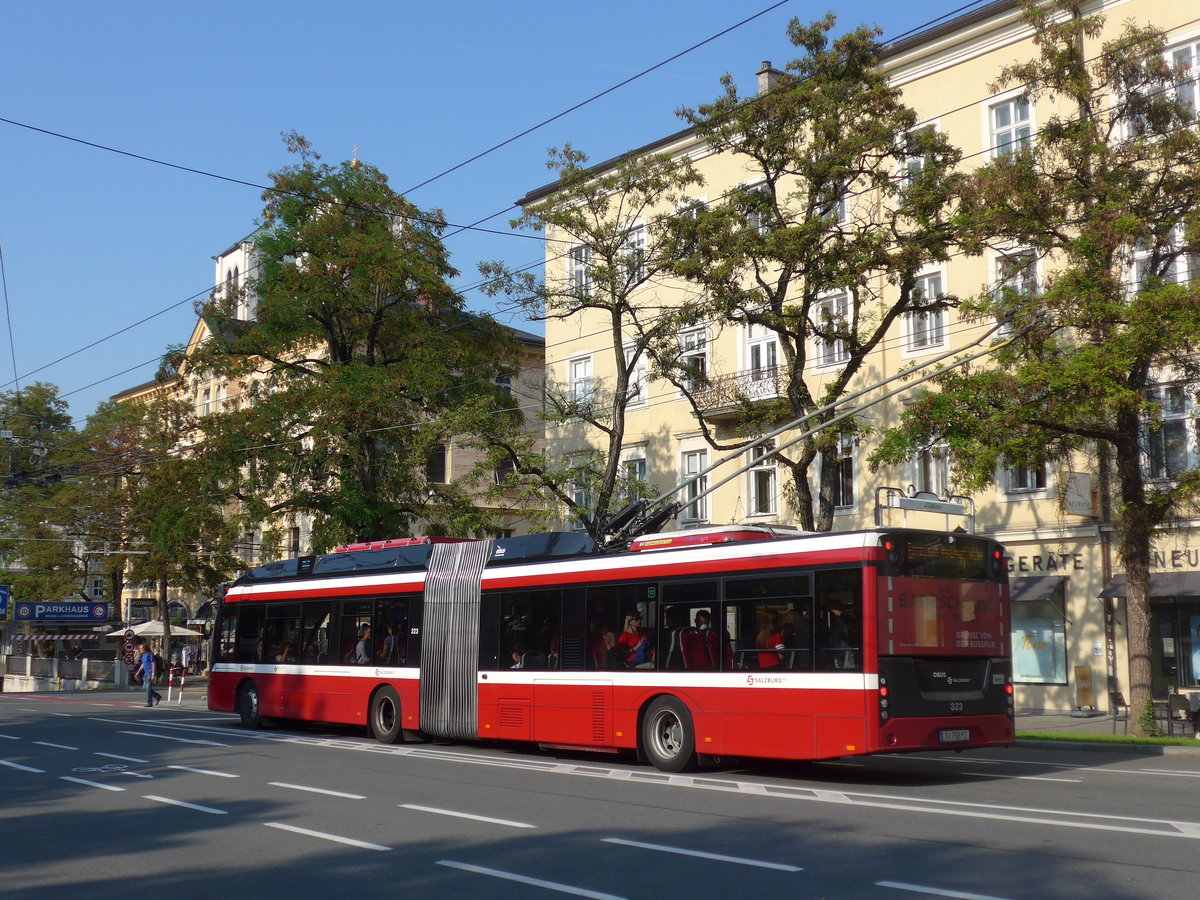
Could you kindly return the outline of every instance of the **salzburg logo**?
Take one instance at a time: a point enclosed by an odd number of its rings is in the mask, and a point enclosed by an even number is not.
[[[107,612],[103,605],[98,605],[93,608],[92,613],[93,617],[98,619],[107,618]]]
[[[17,607],[17,616],[20,618],[29,618],[32,614],[32,610],[30,606],[26,605],[21,605]]]

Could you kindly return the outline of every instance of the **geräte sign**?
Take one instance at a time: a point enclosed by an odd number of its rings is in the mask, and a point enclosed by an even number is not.
[[[14,604],[14,621],[106,621],[109,616],[109,603],[63,602],[22,602]]]

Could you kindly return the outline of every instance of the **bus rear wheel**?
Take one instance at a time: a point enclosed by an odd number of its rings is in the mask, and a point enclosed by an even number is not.
[[[400,700],[395,690],[389,686],[385,686],[376,692],[371,701],[369,720],[373,735],[380,743],[391,744],[398,742],[402,736]]]
[[[259,694],[256,684],[252,681],[246,681],[238,691],[237,708],[242,726],[251,729],[258,729],[262,724],[262,719]]]
[[[676,772],[690,771],[696,768],[698,761],[695,749],[695,738],[691,715],[683,703],[672,697],[660,697],[651,704],[642,720],[641,743],[643,752],[653,765],[661,771]]]

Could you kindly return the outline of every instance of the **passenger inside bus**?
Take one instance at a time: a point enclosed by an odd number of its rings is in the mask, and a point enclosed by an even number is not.
[[[758,667],[762,669],[777,668],[783,664],[783,655],[780,651],[785,649],[785,643],[778,619],[778,614],[770,612],[762,614],[760,626],[756,639],[756,646],[759,650],[758,657]]]

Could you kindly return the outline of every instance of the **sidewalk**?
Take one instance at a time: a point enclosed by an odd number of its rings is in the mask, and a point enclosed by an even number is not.
[[[1016,713],[1016,725],[1019,745],[1025,746],[1091,748],[1111,751],[1117,749],[1129,751],[1170,755],[1200,756],[1200,740],[1194,741],[1195,746],[1166,746],[1154,744],[1069,743],[1071,735],[1115,735],[1120,737],[1129,736],[1128,722],[1122,719],[1116,720],[1109,714],[1079,715],[1050,710],[1022,709]],[[1019,735],[1029,732],[1052,733],[1062,737],[1057,740],[1022,739]],[[1188,737],[1177,733],[1172,737],[1183,738]]]

